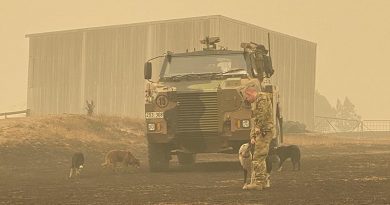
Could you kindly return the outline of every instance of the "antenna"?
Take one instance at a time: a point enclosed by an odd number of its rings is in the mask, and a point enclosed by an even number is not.
[[[202,45],[203,43],[207,47],[202,50],[209,50],[211,49],[216,50],[217,46],[216,48],[216,43],[220,42],[220,38],[218,37],[212,37],[206,36],[205,39],[204,39],[200,41]]]
[[[270,33],[268,31],[268,49],[269,57],[268,55],[269,59],[267,60],[268,64],[267,62],[268,65],[266,69],[267,70],[266,73],[268,77],[268,78],[272,76],[274,72],[272,64],[271,51]]]
[[[268,31],[268,44],[269,56],[271,59],[271,47],[270,38],[270,34]]]

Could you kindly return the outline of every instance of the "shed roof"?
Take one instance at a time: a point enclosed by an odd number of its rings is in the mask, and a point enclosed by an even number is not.
[[[256,27],[254,28],[262,29],[268,31],[272,33],[276,33],[280,35],[286,36],[315,44],[317,44],[316,43],[300,38],[286,34],[275,31],[268,29],[249,23],[241,21],[220,15],[210,15],[206,16],[192,17],[175,19],[156,21],[143,22],[126,24],[113,25],[94,27],[76,29],[64,30],[47,32],[28,34],[25,35],[26,38],[48,35],[63,34],[63,33],[78,32],[96,30],[108,29],[115,28],[119,28],[135,26],[146,25],[151,25],[164,23],[181,22],[193,20],[197,20],[218,19],[222,19],[251,27]]]

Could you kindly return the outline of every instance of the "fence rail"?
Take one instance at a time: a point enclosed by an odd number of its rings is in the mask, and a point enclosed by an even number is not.
[[[390,133],[390,120],[356,120],[331,117],[315,116],[315,131],[327,133],[350,132],[373,133]]]
[[[7,117],[7,116],[19,114],[21,114],[25,113],[26,115],[26,117],[30,115],[30,109],[26,109],[26,110],[17,111],[9,112],[0,113],[0,117],[3,116],[4,116],[5,120]]]
[[[363,120],[361,130],[364,131],[373,131],[390,132],[390,120]]]

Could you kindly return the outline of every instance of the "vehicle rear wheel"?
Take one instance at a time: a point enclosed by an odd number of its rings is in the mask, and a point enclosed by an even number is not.
[[[167,144],[151,143],[148,144],[148,149],[149,165],[150,171],[155,172],[164,171],[168,170],[169,166],[169,162],[170,158],[168,146]]]
[[[195,163],[196,158],[196,154],[188,153],[177,153],[177,157],[178,157],[179,164],[184,165],[189,165]]]

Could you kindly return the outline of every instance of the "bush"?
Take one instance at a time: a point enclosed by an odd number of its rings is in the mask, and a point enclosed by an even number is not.
[[[286,121],[284,122],[283,123],[283,132],[286,133],[303,133],[307,132],[306,127],[306,125],[297,121]]]

